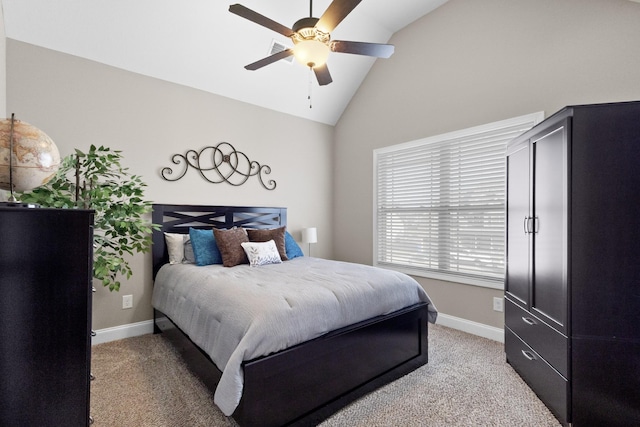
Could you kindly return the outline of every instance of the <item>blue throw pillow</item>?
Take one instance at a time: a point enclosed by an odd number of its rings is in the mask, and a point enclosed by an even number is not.
[[[200,229],[190,228],[189,232],[191,243],[193,249],[196,265],[201,266],[216,264],[221,264],[223,263],[221,254],[217,245],[212,229]]]
[[[287,230],[285,233],[285,247],[287,258],[290,260],[294,258],[304,256],[304,254],[290,233]]]

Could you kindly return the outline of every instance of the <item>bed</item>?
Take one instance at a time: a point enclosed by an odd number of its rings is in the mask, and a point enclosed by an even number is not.
[[[152,221],[162,227],[153,233],[152,264],[154,281],[154,332],[165,334],[181,352],[190,366],[212,390],[216,404],[241,426],[315,425],[359,397],[424,365],[428,362],[427,321],[435,322],[437,311],[422,288],[414,289],[409,277],[389,270],[306,257],[298,257],[258,268],[245,264],[230,268],[219,265],[170,265],[165,233],[187,235],[197,230],[230,230],[236,227],[269,232],[286,226],[287,208],[154,204]],[[374,302],[364,304],[342,292],[343,288],[354,288],[356,296],[371,292],[379,292]],[[230,323],[244,331],[232,345],[214,347],[217,342],[235,337],[239,332],[227,331]],[[245,313],[253,313],[257,306],[264,306],[268,314],[259,314],[265,321],[245,320]],[[222,312],[207,313],[213,305],[209,301],[224,302]],[[245,294],[227,297],[223,292],[226,287]],[[313,303],[298,298],[299,292],[312,294]],[[285,312],[270,309],[279,304],[285,305]],[[372,316],[364,314],[371,309],[381,312]],[[302,292],[301,280],[311,284]],[[391,292],[383,282],[393,283]],[[240,301],[248,307],[233,305]],[[308,314],[314,312],[322,313],[315,317]],[[277,282],[277,287],[263,285]]]

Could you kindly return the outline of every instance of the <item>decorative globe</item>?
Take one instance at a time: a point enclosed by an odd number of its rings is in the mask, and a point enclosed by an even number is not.
[[[13,191],[21,192],[31,190],[48,182],[55,174],[60,166],[61,160],[58,148],[48,135],[37,128],[23,121],[14,120],[12,160],[10,156],[11,119],[1,119],[0,124],[0,189],[11,190],[9,168],[11,163],[13,172],[11,179],[13,183]]]

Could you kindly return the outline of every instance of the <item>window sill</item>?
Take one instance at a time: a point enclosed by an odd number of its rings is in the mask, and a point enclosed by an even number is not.
[[[390,264],[380,264],[374,261],[374,266],[404,273],[409,275],[444,281],[464,284],[469,285],[502,290],[504,289],[504,282],[461,275],[447,274],[427,271],[420,269],[403,266],[399,266]]]

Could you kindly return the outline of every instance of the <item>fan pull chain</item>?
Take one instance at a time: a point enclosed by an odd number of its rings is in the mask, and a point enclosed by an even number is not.
[[[313,71],[312,67],[309,67],[309,75],[308,92],[309,108],[312,109],[312,96],[311,98],[312,92],[312,85],[313,75]]]

